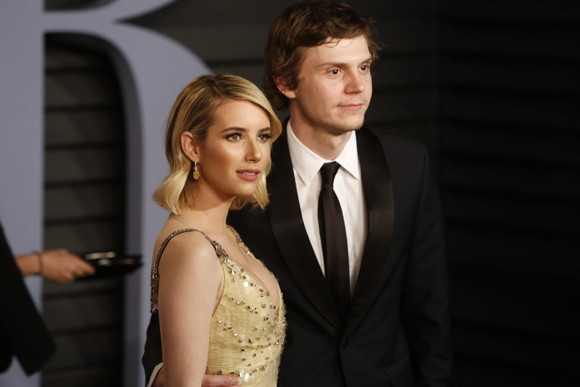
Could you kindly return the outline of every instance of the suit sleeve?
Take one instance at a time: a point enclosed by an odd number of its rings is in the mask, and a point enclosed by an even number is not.
[[[415,386],[443,387],[452,385],[451,369],[453,356],[450,341],[450,329],[447,266],[445,248],[443,219],[438,191],[429,165],[428,152],[424,149],[421,191],[414,221],[409,257],[404,279],[402,301],[402,318],[411,352],[414,375]]]
[[[144,354],[142,358],[142,362],[145,372],[146,383],[149,384],[150,380],[149,380],[155,367],[163,361],[162,356],[162,348],[158,313],[152,313],[149,325],[147,329],[147,335]]]

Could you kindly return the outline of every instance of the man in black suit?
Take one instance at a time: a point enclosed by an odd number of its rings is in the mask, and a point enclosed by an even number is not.
[[[245,209],[231,214],[229,221],[239,232],[246,243],[278,278],[287,306],[288,331],[279,374],[279,386],[451,386],[452,351],[450,347],[446,266],[442,218],[437,190],[430,171],[427,153],[423,146],[408,140],[373,133],[362,127],[365,113],[372,95],[371,63],[376,59],[377,46],[368,23],[348,5],[325,1],[306,1],[287,8],[270,29],[266,46],[266,93],[276,109],[290,108],[290,119],[285,122],[286,132],[274,145],[272,152],[273,170],[268,178],[271,199],[266,211]],[[157,316],[153,315],[149,329],[144,360],[147,379],[162,360]],[[204,385],[230,385],[231,380],[224,376],[205,377]]]

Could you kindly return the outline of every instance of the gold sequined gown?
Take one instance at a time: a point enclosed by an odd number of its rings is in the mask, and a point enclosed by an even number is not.
[[[196,231],[202,233],[214,247],[224,273],[224,286],[222,296],[211,320],[209,350],[206,374],[236,375],[240,385],[256,387],[275,387],[277,382],[279,362],[285,338],[285,308],[279,286],[280,302],[280,311],[277,310],[269,293],[247,275],[237,263],[230,259],[224,249],[200,230],[192,229],[182,229],[172,233],[162,242],[152,267],[151,301],[152,313],[157,313],[157,299],[159,280],[158,265],[165,246],[173,237],[182,233]],[[235,230],[230,227],[240,247],[252,258],[257,260],[243,242]]]

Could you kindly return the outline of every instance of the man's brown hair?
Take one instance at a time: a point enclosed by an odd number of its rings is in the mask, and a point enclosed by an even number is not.
[[[283,12],[269,29],[265,49],[265,73],[263,84],[266,95],[275,109],[284,110],[289,106],[289,100],[277,88],[274,77],[280,77],[285,86],[292,90],[297,88],[299,81],[298,76],[305,58],[304,54],[307,48],[321,45],[329,39],[351,39],[362,35],[366,39],[373,61],[377,59],[379,47],[376,40],[376,36],[369,23],[361,15],[348,5],[326,0],[322,1],[308,0],[299,2],[287,8]]]

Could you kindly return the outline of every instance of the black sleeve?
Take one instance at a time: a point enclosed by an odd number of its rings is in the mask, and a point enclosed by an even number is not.
[[[152,313],[149,325],[147,329],[147,336],[145,346],[145,351],[142,360],[145,372],[146,383],[149,383],[149,379],[155,367],[163,361],[162,354],[162,350],[159,320],[159,313]]]
[[[445,250],[443,219],[438,190],[430,169],[428,156],[425,149],[424,156],[422,184],[420,201],[414,221],[413,236],[408,263],[406,269],[403,292],[403,321],[411,350],[415,380],[415,386],[444,387],[453,385],[451,368],[453,359],[450,341],[450,329],[447,264]]]
[[[16,356],[25,372],[29,375],[39,370],[55,351],[56,347],[29,293],[6,240],[2,226],[0,224],[0,304],[3,310],[0,320],[0,372],[5,371],[10,365],[12,356]]]

